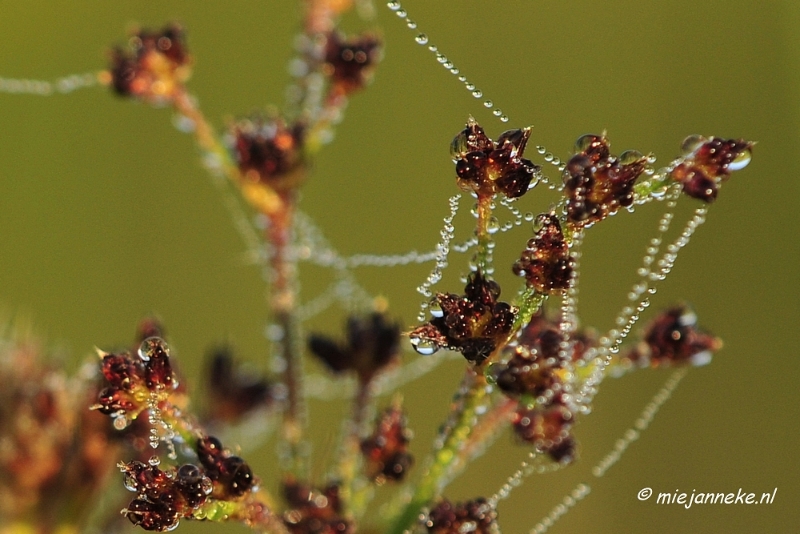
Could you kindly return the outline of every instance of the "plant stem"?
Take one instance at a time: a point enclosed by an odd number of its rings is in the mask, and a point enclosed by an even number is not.
[[[456,421],[449,431],[441,447],[437,450],[432,464],[423,475],[410,501],[390,530],[389,534],[402,534],[411,528],[416,522],[422,509],[430,503],[438,496],[442,488],[442,484],[450,471],[453,464],[458,461],[459,452],[470,439],[477,416],[477,409],[487,396],[489,391],[485,377],[469,367],[465,379],[468,383],[468,388],[454,414]]]

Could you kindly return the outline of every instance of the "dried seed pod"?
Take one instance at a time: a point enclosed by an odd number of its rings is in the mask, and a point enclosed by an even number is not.
[[[748,165],[751,159],[751,151],[754,143],[743,140],[725,139],[714,137],[709,139],[696,135],[686,137],[682,145],[685,160],[675,167],[670,174],[671,178],[681,183],[685,194],[708,203],[713,202],[717,195],[719,186],[729,177],[731,172],[742,169]]]

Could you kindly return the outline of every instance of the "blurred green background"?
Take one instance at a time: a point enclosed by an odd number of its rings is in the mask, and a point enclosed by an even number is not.
[[[632,147],[668,162],[688,133],[758,140],[752,164],[726,184],[703,226],[655,297],[653,309],[684,300],[692,302],[703,324],[726,343],[711,365],[691,372],[645,434],[602,479],[593,478],[590,468],[610,450],[670,373],[646,371],[603,383],[593,413],[577,426],[582,459],[566,471],[531,478],[498,508],[505,533],[527,532],[580,481],[592,486],[592,494],[552,528],[552,532],[797,532],[800,519],[799,395],[797,274],[800,222],[796,214],[800,127],[800,10],[795,2],[749,1],[575,2],[408,0],[403,4],[421,29],[511,119],[509,127],[534,126],[532,141],[566,158],[579,134],[606,130],[616,153]],[[214,186],[200,164],[191,139],[171,126],[171,112],[123,101],[97,88],[47,97],[0,94],[0,305],[6,313],[30,318],[41,335],[68,355],[65,365],[74,366],[96,346],[108,349],[128,345],[138,319],[154,312],[164,319],[181,367],[192,380],[209,345],[227,339],[258,368],[265,369],[267,311],[260,269],[245,262],[245,248]],[[370,89],[354,97],[333,143],[321,152],[301,202],[341,253],[390,253],[433,249],[455,185],[447,146],[471,113],[495,136],[505,128],[418,44],[402,22],[379,3],[376,24],[386,38],[385,58]],[[184,23],[197,66],[189,86],[214,124],[282,101],[298,14],[293,2],[0,1],[0,77],[47,79],[104,68],[109,45],[122,42],[130,25],[159,26],[172,19]],[[662,207],[649,205],[632,215],[624,213],[589,231],[583,255],[580,312],[583,323],[607,329],[624,300]],[[460,375],[461,363],[455,360],[405,390],[418,459],[426,452]],[[492,494],[527,454],[504,434],[494,449],[446,492],[453,500]],[[430,266],[357,270],[358,278],[370,292],[388,297],[395,315],[411,326],[420,300],[415,290]],[[645,486],[657,492],[764,492],[778,488],[774,504],[681,506],[639,502],[635,494]],[[331,445],[343,404],[311,402],[311,419],[318,452]],[[507,266],[530,235],[526,229],[503,237],[497,251],[498,278],[513,292]],[[330,273],[305,265],[302,296],[309,299],[324,289]],[[272,444],[247,455],[267,480],[275,468]],[[312,329],[338,332],[344,316],[335,308],[309,322]],[[466,270],[467,257],[455,255],[441,290],[460,292],[457,276]],[[517,204],[524,211],[545,209],[555,197],[535,190]],[[216,532],[216,525],[195,524],[186,531]],[[691,200],[679,206],[680,221],[696,206]],[[326,453],[320,454],[316,472],[322,474]]]

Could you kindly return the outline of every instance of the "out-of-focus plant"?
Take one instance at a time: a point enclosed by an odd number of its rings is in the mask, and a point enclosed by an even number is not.
[[[409,327],[393,319],[384,300],[361,298],[360,309],[348,319],[342,340],[303,332],[298,293],[299,268],[303,260],[341,268],[352,299],[358,290],[345,267],[348,262],[310,237],[317,229],[298,209],[300,191],[322,146],[328,143],[350,97],[367,87],[381,58],[382,38],[374,28],[349,36],[340,29],[341,18],[357,8],[370,13],[370,2],[305,0],[288,105],[232,122],[224,133],[214,129],[187,88],[193,60],[180,25],[134,31],[127,45],[110,52],[110,66],[97,79],[122,97],[175,110],[181,128],[193,135],[209,172],[223,176],[260,217],[276,355],[284,372],[270,379],[243,374],[228,350],[216,350],[211,358],[202,411],[192,404],[160,325],[151,319],[141,324],[133,351],[100,352],[99,378],[65,376],[42,359],[38,347],[9,328],[3,335],[0,359],[0,470],[0,512],[20,531],[78,531],[88,516],[97,522],[97,496],[115,463],[122,474],[121,484],[134,494],[121,512],[132,523],[147,530],[170,531],[183,520],[236,521],[259,531],[291,534],[424,531],[442,534],[499,531],[497,505],[529,473],[562,467],[576,460],[575,420],[588,413],[603,378],[643,367],[681,367],[707,364],[722,341],[697,327],[697,318],[687,305],[672,306],[654,317],[636,342],[623,346],[656,290],[700,224],[729,174],[749,164],[753,142],[693,135],[684,140],[677,158],[658,168],[654,156],[630,150],[615,156],[604,133],[579,136],[573,153],[563,161],[532,143],[530,127],[511,128],[492,138],[472,116],[449,144],[456,186],[473,197],[474,233],[457,243],[454,221],[461,197],[454,195],[434,254],[406,256],[407,261],[433,262],[434,268],[418,290],[425,298],[417,326]],[[617,328],[603,334],[578,325],[581,244],[588,232],[611,216],[659,201],[666,209],[644,258],[626,307],[615,317]],[[411,438],[400,394],[386,404],[376,394],[402,365],[401,354],[408,345],[424,357],[441,350],[461,354],[466,359],[463,378],[427,459],[415,460],[407,449]],[[356,381],[351,413],[326,478],[311,476],[305,407],[303,357],[316,357],[336,380],[347,375]],[[491,445],[495,436],[508,426],[531,456],[496,494],[454,504],[444,497],[446,486]],[[223,444],[214,431],[260,408],[259,416],[278,420],[281,475],[277,482],[260,478],[232,444]],[[513,266],[495,263],[496,235],[533,222]],[[454,251],[471,254],[463,287],[450,292],[434,290]],[[421,32],[414,37],[475,96],[481,92]],[[699,204],[675,239],[667,238],[678,201]],[[536,214],[520,209],[522,199],[551,190],[557,195],[549,210]],[[368,514],[378,487],[392,485],[396,490],[377,514]],[[520,277],[520,288],[501,288],[494,276],[497,269],[510,269]],[[417,27],[397,1],[388,6],[413,29]],[[485,102],[502,124],[510,120],[489,101]],[[569,503],[581,499],[588,490],[579,486]],[[390,263],[399,261],[374,256],[366,261]],[[553,179],[544,171],[547,165],[557,172]],[[29,85],[33,93],[47,88]]]

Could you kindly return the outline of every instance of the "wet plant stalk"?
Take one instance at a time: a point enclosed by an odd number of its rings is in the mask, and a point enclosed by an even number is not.
[[[441,447],[435,454],[433,463],[423,475],[416,488],[410,501],[388,532],[392,534],[402,534],[411,528],[418,520],[421,510],[432,502],[440,493],[442,484],[459,458],[459,452],[470,440],[478,413],[478,409],[483,403],[488,394],[487,382],[484,376],[471,369],[466,370],[470,381],[467,392],[461,401],[458,411],[456,423],[452,426]]]

